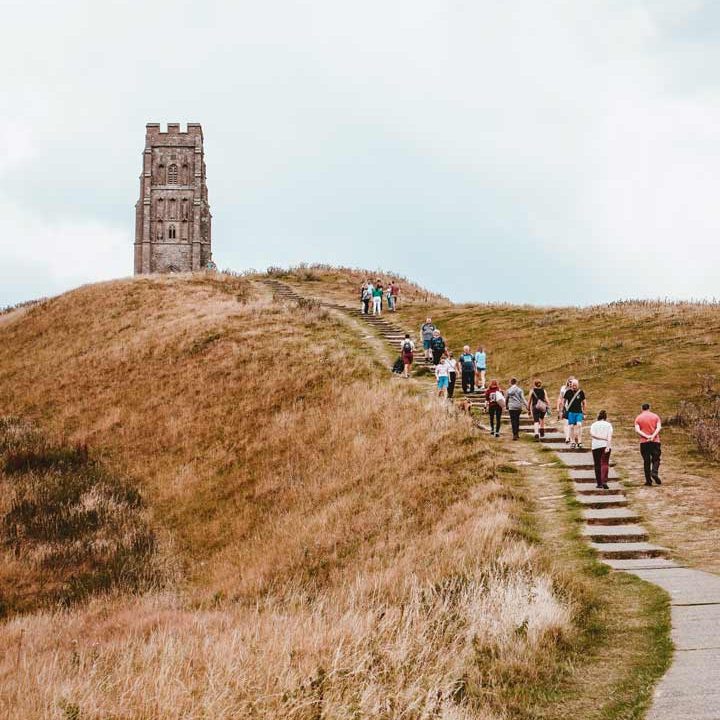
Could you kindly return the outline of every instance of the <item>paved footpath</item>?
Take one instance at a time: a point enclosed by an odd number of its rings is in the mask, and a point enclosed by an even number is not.
[[[582,533],[597,553],[600,560],[617,571],[629,572],[664,589],[670,595],[672,615],[672,639],[676,648],[672,666],[657,686],[647,720],[720,720],[720,576],[685,567],[671,556],[668,549],[648,542],[648,534],[640,523],[641,518],[630,506],[621,480],[616,468],[610,467],[609,490],[596,490],[592,457],[589,450],[569,451],[564,441],[564,435],[550,427],[543,440],[544,444],[555,452],[560,462],[566,467],[583,514],[584,524]],[[388,343],[396,355],[405,331],[384,317],[363,315],[354,308],[339,304],[323,302],[328,306],[347,313],[369,325]],[[267,283],[279,297],[297,301],[301,297],[284,283],[268,279]],[[522,432],[533,432],[529,420],[522,419]],[[471,398],[472,405],[483,405],[483,398],[479,394]],[[662,493],[662,487],[651,490]]]

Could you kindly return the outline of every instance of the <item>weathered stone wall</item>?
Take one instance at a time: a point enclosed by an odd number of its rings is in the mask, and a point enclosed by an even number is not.
[[[136,224],[134,265],[136,274],[159,272],[184,272],[202,269],[211,260],[211,217],[208,200],[202,129],[199,124],[187,124],[187,131],[181,131],[179,124],[168,123],[167,132],[161,132],[159,124],[152,123],[146,126],[146,141],[143,156],[143,172],[140,178],[140,197],[136,206]]]

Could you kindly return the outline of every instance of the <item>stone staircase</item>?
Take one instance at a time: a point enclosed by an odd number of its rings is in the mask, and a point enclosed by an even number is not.
[[[580,504],[584,523],[581,533],[597,553],[601,561],[617,570],[645,568],[676,567],[675,563],[667,559],[668,549],[648,542],[648,532],[641,526],[638,514],[630,508],[627,496],[619,475],[612,460],[608,480],[609,490],[597,489],[592,454],[589,448],[571,449],[566,445],[563,433],[557,432],[556,427],[546,428],[546,435],[541,440],[545,447],[553,450],[561,464],[566,467],[571,480],[576,501]],[[532,424],[529,418],[522,421],[523,429],[532,433]],[[589,440],[589,432],[585,428],[584,435]]]
[[[629,507],[628,498],[612,461],[609,476],[609,490],[596,489],[592,454],[589,448],[570,450],[565,442],[563,433],[559,432],[553,420],[547,420],[545,436],[540,440],[544,446],[555,452],[560,463],[567,468],[573,487],[576,500],[581,506],[584,523],[581,533],[597,553],[600,560],[616,570],[652,569],[677,567],[677,564],[667,558],[668,550],[648,542],[648,532],[640,525],[640,517]],[[406,330],[387,318],[386,314],[379,316],[363,314],[358,307],[329,301],[319,301],[323,306],[348,314],[353,318],[364,323],[388,344],[394,354],[399,355],[400,342],[404,339]],[[271,279],[262,281],[271,288],[275,296],[297,302],[309,301],[284,283]],[[467,398],[471,405],[481,410],[486,410],[485,393],[476,392],[464,395],[457,379],[455,399]],[[419,350],[415,352],[416,365],[428,365],[423,357],[422,345],[411,332],[411,338]],[[525,416],[521,418],[521,434],[533,434],[532,420]],[[504,413],[503,422],[507,434],[508,426],[507,413]],[[589,439],[587,428],[584,434]]]

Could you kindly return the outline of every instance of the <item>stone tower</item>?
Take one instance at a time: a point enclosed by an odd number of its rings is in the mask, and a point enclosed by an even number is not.
[[[134,274],[196,271],[204,268],[211,260],[211,216],[209,209],[201,125],[188,123],[186,131],[181,132],[179,124],[168,124],[166,132],[161,132],[159,124],[151,123],[146,125],[146,138],[143,156],[143,171],[140,177],[140,197],[136,205],[136,224],[134,254]]]

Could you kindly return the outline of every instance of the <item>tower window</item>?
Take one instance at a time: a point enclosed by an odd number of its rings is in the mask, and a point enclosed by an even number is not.
[[[170,203],[170,212],[169,216],[172,220],[176,219],[176,200],[171,198]]]
[[[168,231],[168,238],[171,239],[176,239],[176,230],[175,225],[170,225]]]
[[[177,165],[173,163],[168,168],[168,184],[177,184],[178,180],[178,169]]]

